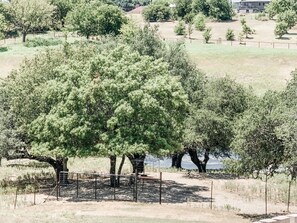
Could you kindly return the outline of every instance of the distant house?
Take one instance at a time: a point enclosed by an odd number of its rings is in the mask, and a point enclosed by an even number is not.
[[[263,12],[265,9],[266,5],[270,3],[270,0],[232,0],[232,2],[233,6],[238,13],[248,13],[259,12]]]

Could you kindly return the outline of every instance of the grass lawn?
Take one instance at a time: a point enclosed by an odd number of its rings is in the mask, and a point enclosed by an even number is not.
[[[186,47],[193,61],[197,64],[198,68],[202,70],[210,77],[219,77],[228,76],[247,87],[251,86],[257,95],[263,95],[268,90],[282,90],[290,78],[290,74],[297,66],[297,51],[293,50],[280,49],[258,48],[239,46],[232,46],[209,44],[204,44],[193,42],[186,42]]]

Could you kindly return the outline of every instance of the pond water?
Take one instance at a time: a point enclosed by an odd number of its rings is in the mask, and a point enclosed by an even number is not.
[[[158,168],[158,167],[163,168],[170,168],[171,166],[171,158],[160,158],[149,155],[147,155],[145,160],[145,164]],[[207,169],[215,169],[213,170],[220,169],[224,169],[224,166],[221,160],[214,157],[210,156],[210,159],[207,164]],[[192,162],[189,155],[187,154],[183,156],[182,163],[182,168],[191,170],[196,169],[197,169],[196,165]]]

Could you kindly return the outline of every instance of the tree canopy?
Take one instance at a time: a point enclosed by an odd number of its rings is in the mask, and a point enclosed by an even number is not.
[[[49,4],[47,0],[13,0],[8,4],[9,8],[9,11],[12,17],[12,22],[17,29],[22,33],[24,43],[26,40],[26,35],[31,31],[49,26],[52,20],[52,16],[54,12],[55,7]]]
[[[121,9],[116,6],[100,3],[102,2],[93,2],[85,3],[87,2],[82,2],[75,5],[72,10],[67,14],[67,20],[68,24],[72,26],[72,30],[76,31],[82,35],[88,38],[91,36],[106,35],[110,34],[113,35],[118,35],[123,24],[127,23],[127,19]]]

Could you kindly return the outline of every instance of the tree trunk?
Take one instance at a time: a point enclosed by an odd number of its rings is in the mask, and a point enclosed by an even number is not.
[[[188,149],[188,152],[191,158],[191,161],[197,166],[198,170],[200,173],[204,171],[203,170],[202,167],[201,162],[198,157],[196,149]]]
[[[126,156],[129,158],[129,159],[132,165],[133,169],[133,173],[135,173],[136,172],[136,168],[137,168],[137,173],[141,173],[144,172],[144,160],[146,156],[145,154],[130,154]]]
[[[25,159],[36,160],[40,162],[45,162],[49,164],[54,168],[56,175],[56,181],[60,180],[59,179],[59,175],[60,173],[63,169],[63,158],[60,158],[54,159],[50,157],[40,156],[35,156],[28,153],[28,151],[24,150],[25,151],[21,151],[16,155],[6,156],[7,160],[18,159]]]
[[[118,171],[117,185],[120,186],[120,177],[121,173],[125,160],[125,155],[123,155],[122,158]]]
[[[185,152],[180,152],[182,153],[177,153],[172,156],[172,165],[171,167],[179,169],[183,168],[181,167],[182,159],[185,154]]]
[[[22,34],[22,42],[25,43],[27,34],[28,33],[24,32]]]
[[[0,168],[2,165],[2,156],[0,156]]]
[[[207,150],[205,150],[204,157],[204,159],[201,166],[202,166],[202,171],[205,172],[206,172],[206,167],[207,163],[209,160],[209,151]]]
[[[67,166],[68,160],[68,158],[61,158],[62,166],[63,175],[62,173],[61,175],[59,171],[58,175],[59,173],[59,180],[60,184],[64,185],[69,184],[68,177],[68,172],[69,170]]]
[[[117,185],[116,180],[116,175],[115,177],[116,171],[116,156],[112,155],[114,156],[110,156],[110,175],[111,173],[110,178],[110,185],[111,187],[115,187]]]

